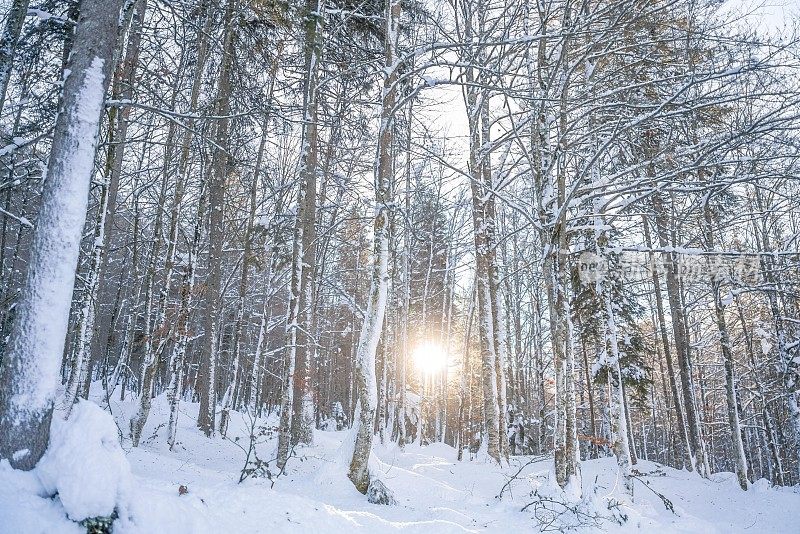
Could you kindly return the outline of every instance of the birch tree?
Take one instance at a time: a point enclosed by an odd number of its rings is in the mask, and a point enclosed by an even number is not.
[[[358,420],[356,424],[354,452],[350,463],[348,476],[359,492],[366,493],[372,481],[369,471],[369,461],[371,453],[377,404],[377,388],[375,372],[375,358],[383,327],[388,295],[389,229],[390,207],[394,174],[394,157],[392,151],[394,139],[394,119],[398,74],[397,54],[401,8],[401,0],[391,0],[386,7],[386,24],[384,48],[385,65],[381,104],[381,111],[375,167],[375,210],[373,232],[373,247],[370,289],[364,323],[360,334],[356,356],[355,383],[358,393]]]

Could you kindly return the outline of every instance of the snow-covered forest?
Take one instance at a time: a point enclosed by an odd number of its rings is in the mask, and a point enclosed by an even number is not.
[[[800,492],[800,4],[760,5],[720,0],[0,0],[0,532],[420,532],[582,531],[797,532]]]

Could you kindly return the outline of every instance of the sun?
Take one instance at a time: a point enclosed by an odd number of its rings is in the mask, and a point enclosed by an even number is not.
[[[416,347],[412,354],[412,356],[416,366],[422,373],[427,375],[434,374],[444,369],[447,364],[447,353],[441,346],[435,343],[426,341]]]

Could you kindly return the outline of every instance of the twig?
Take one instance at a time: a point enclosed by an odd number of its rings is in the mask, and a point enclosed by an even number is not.
[[[651,486],[649,482],[636,475],[632,474],[629,476],[634,479],[638,480],[644,484],[651,491],[661,499],[667,510],[671,511],[675,515],[679,515],[675,512],[673,503],[664,495],[657,491]]]

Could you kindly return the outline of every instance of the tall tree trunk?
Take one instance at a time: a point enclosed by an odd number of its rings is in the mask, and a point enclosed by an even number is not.
[[[130,107],[125,107],[118,111],[115,107],[111,110],[109,152],[106,163],[105,179],[101,189],[90,263],[82,295],[83,301],[77,326],[78,334],[73,351],[72,366],[64,397],[65,417],[69,416],[73,403],[80,397],[88,398],[89,388],[92,374],[91,343],[98,340],[98,332],[96,322],[103,293],[109,246],[116,209],[116,202],[125,144]],[[136,73],[143,20],[146,8],[146,0],[138,0],[134,15],[125,59],[118,69],[119,76],[114,80],[112,95],[114,99],[130,100]]]
[[[357,350],[355,366],[355,383],[358,390],[359,404],[354,451],[350,464],[348,476],[359,492],[366,493],[370,484],[369,461],[372,446],[377,398],[377,387],[375,373],[375,356],[381,336],[388,294],[389,224],[394,176],[393,133],[393,115],[396,102],[396,86],[398,78],[398,65],[395,60],[399,36],[400,0],[390,0],[386,5],[385,62],[384,69],[386,74],[382,91],[381,120],[379,129],[375,173],[375,197],[374,242],[372,274],[368,304]]]
[[[685,466],[690,471],[694,469],[692,458],[688,428],[685,421],[683,405],[681,401],[677,382],[675,378],[676,373],[669,341],[665,317],[663,299],[658,271],[655,267],[655,255],[651,252],[649,256],[651,265],[652,281],[656,307],[656,314],[658,322],[658,328],[667,366],[668,379],[679,430],[679,438]],[[649,223],[643,215],[643,225],[646,245],[648,249],[652,249],[653,244],[651,239]]]
[[[75,42],[63,91],[42,197],[42,206],[33,234],[28,270],[0,370],[0,457],[9,458],[13,467],[30,470],[40,459],[46,448],[68,321],[73,287],[86,212],[105,94],[109,84],[118,31],[118,23],[122,0],[84,0],[75,35]]]
[[[686,332],[684,311],[681,302],[677,263],[677,254],[671,253],[667,261],[666,283],[674,340],[680,371],[680,380],[690,448],[689,454],[691,467],[704,477],[709,476],[706,470],[705,445],[701,436],[700,423],[692,384],[690,350]],[[675,245],[670,239],[669,235],[671,230],[670,221],[660,194],[656,193],[651,197],[656,217],[657,233],[660,247],[664,249]]]
[[[13,0],[6,19],[6,23],[3,32],[0,36],[0,115],[2,114],[12,70],[13,62],[15,58],[17,45],[28,9],[29,0]]]
[[[725,307],[721,293],[721,276],[711,275],[711,291],[714,302],[715,317],[723,359],[725,374],[725,385],[728,421],[733,448],[735,471],[741,488],[747,491],[749,482],[747,478],[748,467],[742,437],[742,431],[739,417],[734,370],[734,357],[725,314]],[[705,239],[708,250],[713,252],[714,248],[713,220],[710,203],[710,194],[705,200],[704,212],[705,226]]]
[[[569,101],[569,39],[565,36],[561,42],[560,59],[563,68],[559,102],[558,127],[560,139],[557,151],[559,155],[555,179],[555,199],[548,217],[552,226],[546,240],[545,263],[545,278],[549,307],[549,315],[555,372],[556,392],[556,410],[554,463],[557,482],[564,489],[569,488],[574,495],[581,495],[581,476],[577,438],[576,406],[574,386],[574,356],[572,341],[571,309],[567,293],[569,278],[566,252],[569,247],[566,224],[566,186],[567,116]],[[572,27],[571,7],[568,2],[564,12],[564,27]]]
[[[492,238],[494,227],[494,205],[489,203],[492,197],[491,186],[491,176],[484,176],[490,170],[489,155],[484,152],[486,131],[483,126],[484,109],[488,107],[488,93],[475,87],[479,82],[472,68],[466,71],[467,86],[465,92],[470,140],[469,164],[475,255],[476,286],[478,305],[478,321],[481,352],[481,375],[483,394],[485,432],[484,437],[488,454],[495,462],[500,462],[505,448],[501,441],[502,414],[499,404],[498,360],[493,309],[496,305],[495,292],[493,288],[492,256],[494,252]],[[471,22],[466,22],[465,27],[465,40],[470,43],[474,38]]]
[[[212,436],[215,430],[216,408],[216,374],[218,342],[222,310],[222,261],[224,238],[224,218],[225,184],[229,156],[227,151],[230,107],[231,79],[235,50],[235,31],[233,25],[235,6],[234,0],[227,0],[224,16],[224,33],[223,54],[217,86],[215,113],[217,120],[214,137],[216,145],[212,156],[209,186],[209,271],[206,286],[206,312],[204,322],[204,341],[202,366],[204,370],[200,393],[200,408],[196,426],[207,436]]]
[[[322,47],[320,43],[322,18],[320,11],[325,5],[318,0],[308,0],[306,28],[306,77],[304,81],[304,117],[302,137],[300,170],[302,193],[298,200],[298,217],[296,224],[301,225],[301,254],[298,259],[303,264],[297,269],[301,275],[297,321],[293,326],[298,342],[293,386],[294,390],[292,410],[292,444],[313,442],[314,409],[311,385],[311,371],[312,355],[316,353],[315,322],[316,226],[317,181],[318,163],[317,96],[317,81],[319,65],[322,61]]]
[[[321,59],[321,47],[319,41],[324,7],[320,0],[307,0],[304,15],[305,32],[304,45],[305,68],[303,104],[303,118],[299,175],[300,181],[295,222],[291,277],[291,290],[287,322],[288,339],[285,389],[282,400],[281,419],[279,426],[278,465],[283,465],[288,457],[289,444],[310,443],[313,439],[313,401],[309,386],[310,362],[308,355],[311,343],[315,342],[310,328],[313,310],[314,276],[316,250],[315,237],[318,150],[317,127],[317,73]]]

